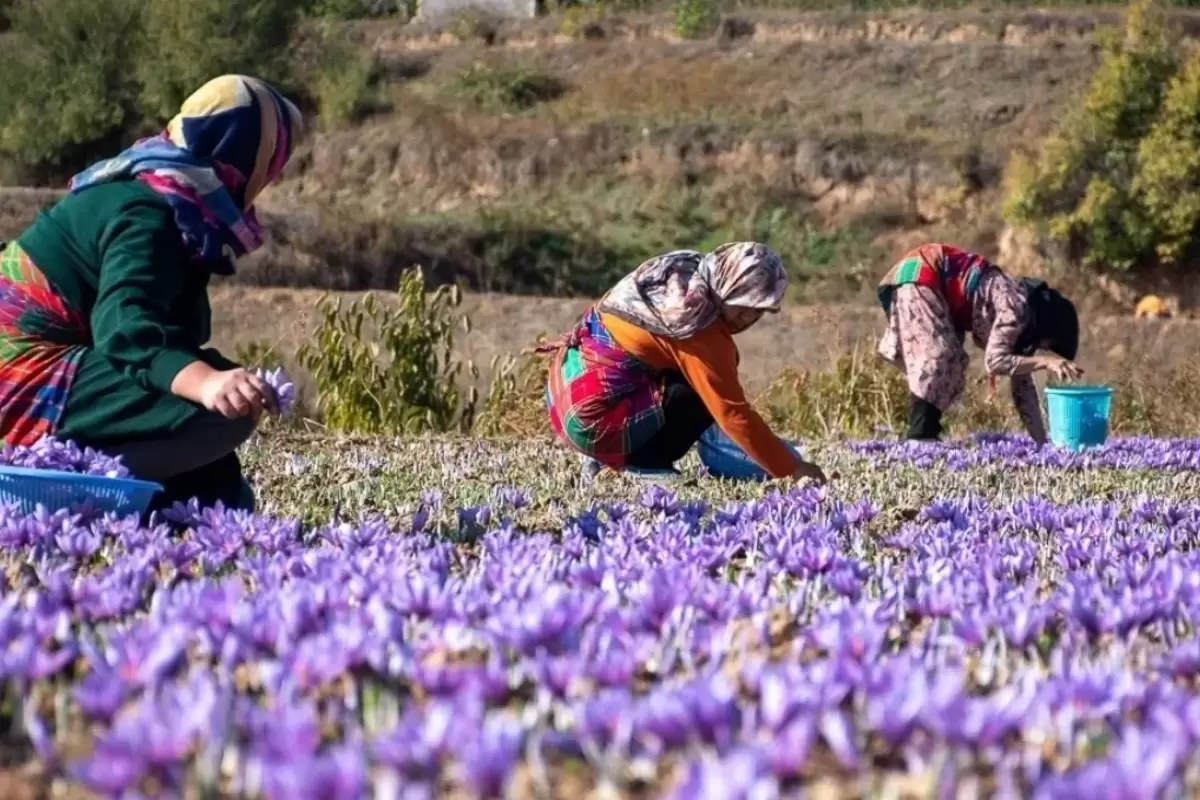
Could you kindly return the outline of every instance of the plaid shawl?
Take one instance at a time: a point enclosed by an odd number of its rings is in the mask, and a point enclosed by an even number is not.
[[[620,348],[614,341],[594,308],[588,311],[574,329],[561,339],[539,347],[537,351],[554,353],[549,369],[546,397],[551,427],[562,439],[579,451],[612,468],[622,468],[628,455],[635,452],[662,428],[664,417],[662,402],[663,382],[657,372]]]

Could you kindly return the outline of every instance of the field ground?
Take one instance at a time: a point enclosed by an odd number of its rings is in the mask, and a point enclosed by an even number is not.
[[[858,344],[873,353],[874,339],[882,330],[882,315],[877,306],[863,303],[831,306],[792,305],[738,337],[742,358],[742,373],[749,387],[760,388],[785,368],[824,370],[836,357]],[[1200,323],[1187,319],[1146,321],[1122,316],[1085,316],[1080,362],[1094,377],[1111,379],[1132,372],[1143,374],[1191,363],[1200,344]],[[463,359],[473,359],[481,370],[480,385],[487,386],[492,358],[517,354],[533,345],[540,335],[556,336],[568,329],[588,303],[584,300],[465,293],[460,311],[471,319],[472,331],[459,339],[458,351]],[[314,290],[264,289],[228,286],[213,290],[214,343],[231,353],[253,343],[267,344],[286,364],[316,323],[314,307],[321,293]],[[348,292],[342,296],[346,302],[362,295]]]
[[[185,513],[182,535],[103,522],[87,527],[65,520],[38,544],[18,543],[37,523],[4,517],[6,574],[31,600],[8,610],[13,635],[47,621],[66,595],[83,624],[56,627],[20,708],[30,733],[8,733],[8,797],[48,796],[56,762],[90,788],[138,786],[144,793],[193,783],[266,789],[266,797],[359,797],[395,784],[469,797],[575,798],[597,792],[613,798],[739,796],[729,786],[807,790],[817,796],[931,796],[951,784],[970,794],[999,780],[1058,797],[1085,797],[1097,771],[1135,791],[1144,783],[1194,789],[1195,630],[1182,622],[1198,605],[1194,576],[1199,462],[1194,443],[1125,442],[1091,460],[1032,452],[1018,442],[862,453],[844,445],[804,445],[834,479],[823,495],[789,483],[733,484],[702,476],[689,457],[682,480],[657,488],[611,474],[580,490],[574,457],[548,440],[354,439],[268,433],[250,445],[245,462],[261,493],[260,516]],[[106,644],[86,659],[60,660],[93,635]],[[936,769],[924,752],[952,754],[955,770]],[[1144,743],[1157,768],[1127,754]],[[39,570],[20,568],[37,546]]]

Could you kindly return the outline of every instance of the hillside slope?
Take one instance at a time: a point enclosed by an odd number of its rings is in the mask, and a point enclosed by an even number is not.
[[[653,250],[752,236],[771,240],[785,255],[810,298],[852,297],[890,257],[914,241],[939,235],[994,254],[1003,251],[995,190],[1012,148],[1035,145],[1084,86],[1097,63],[1096,32],[1120,20],[1115,9],[863,14],[752,12],[726,18],[718,35],[698,42],[677,39],[666,14],[604,17],[580,30],[560,17],[459,34],[388,22],[352,24],[345,33],[377,56],[381,81],[375,112],[352,126],[318,132],[263,204],[276,242],[241,270],[247,283],[344,289],[389,288],[399,270],[420,261],[436,276],[482,290],[553,295],[591,295]],[[36,208],[25,201],[0,201],[0,235],[12,235]],[[1200,15],[1177,13],[1182,30],[1200,29]]]

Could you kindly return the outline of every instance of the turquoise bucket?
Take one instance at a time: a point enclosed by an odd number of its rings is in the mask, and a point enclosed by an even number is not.
[[[1105,386],[1059,386],[1046,388],[1050,440],[1054,445],[1075,451],[1104,444],[1108,436],[1113,388]]]

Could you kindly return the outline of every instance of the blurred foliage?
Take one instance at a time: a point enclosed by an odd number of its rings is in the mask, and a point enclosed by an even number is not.
[[[319,112],[320,122],[335,127],[360,122],[369,115],[390,110],[391,104],[385,92],[382,66],[377,54],[366,52],[346,38],[340,24],[324,19],[307,25],[303,36],[292,49],[291,81],[299,86]]]
[[[233,361],[245,368],[250,369],[267,366],[274,360],[278,358],[275,347],[267,342],[257,340],[244,343],[238,346],[234,354]]]
[[[678,0],[673,7],[674,27],[675,33],[682,38],[691,39],[707,38],[715,33],[720,23],[721,17],[720,4],[715,0]]]
[[[0,11],[12,25],[5,42],[5,74],[0,86],[0,158],[22,180],[52,183],[144,135],[160,129],[189,94],[215,76],[227,73],[249,74],[271,81],[306,107],[337,123],[354,120],[376,101],[377,66],[348,42],[318,30],[303,47],[304,7],[293,0],[190,0],[184,4],[167,0],[14,0]]]
[[[322,318],[311,342],[306,342],[297,352],[298,361],[314,380],[321,421],[332,430],[350,433],[395,435],[429,431],[468,430],[473,423],[476,403],[475,391],[460,392],[459,377],[477,374],[473,364],[460,362],[453,354],[455,330],[461,325],[469,331],[469,319],[454,314],[462,299],[457,287],[444,287],[427,294],[422,270],[415,268],[405,273],[395,294],[383,300],[372,292],[344,307],[340,299],[326,295],[317,306]]]
[[[1189,253],[1200,221],[1200,56],[1193,54],[1181,64],[1178,42],[1163,6],[1154,0],[1137,0],[1128,8],[1123,35],[1110,34],[1103,43],[1102,61],[1081,103],[1067,112],[1060,127],[1045,141],[1036,160],[1017,153],[1008,167],[1006,214],[1012,222],[1033,228],[1064,247],[1067,257],[1092,269],[1126,272],[1160,263],[1177,263]]]
[[[475,63],[458,73],[451,87],[451,91],[479,110],[495,113],[523,111],[544,102],[554,100],[562,95],[565,89],[559,78],[531,67],[498,68],[482,63]]]
[[[755,404],[772,427],[789,433],[817,438],[871,437],[883,432],[904,431],[907,419],[909,394],[902,373],[878,360],[874,355],[857,348],[835,358],[829,371],[816,372],[785,370],[756,399]]]
[[[493,373],[491,385],[476,422],[474,433],[484,437],[533,437],[548,431],[545,400],[545,392],[549,359],[540,355],[523,354],[495,359],[492,365]]]
[[[24,167],[43,168],[79,161],[98,148],[109,146],[139,124],[140,89],[127,56],[131,44],[140,41],[143,13],[141,0],[19,0],[10,11],[12,30],[5,44],[5,77],[0,83],[0,153]]]
[[[140,104],[147,119],[169,120],[190,94],[213,77],[225,73],[247,74],[278,84],[286,84],[289,78],[288,47],[300,18],[300,9],[295,0],[189,0],[185,3],[168,0],[150,0],[143,4],[144,33],[133,67],[141,86]]]

